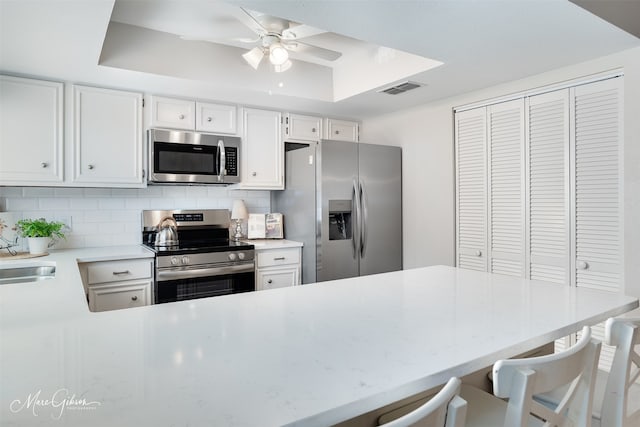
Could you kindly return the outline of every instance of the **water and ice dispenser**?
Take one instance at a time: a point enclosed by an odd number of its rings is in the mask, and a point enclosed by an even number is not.
[[[329,240],[352,240],[352,200],[329,200]]]

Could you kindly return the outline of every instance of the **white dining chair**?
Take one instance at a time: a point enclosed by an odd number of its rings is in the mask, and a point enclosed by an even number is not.
[[[592,427],[640,427],[640,384],[638,380],[640,376],[640,354],[636,346],[640,346],[640,318],[609,318],[605,325],[605,344],[616,347],[610,371],[597,370],[592,416]],[[537,400],[552,407],[558,404],[560,397],[557,392],[536,396]]]
[[[575,345],[563,352],[544,356],[521,359],[499,360],[493,367],[494,395],[469,385],[462,385],[460,396],[468,402],[466,427],[510,427],[541,426],[550,427],[570,425],[584,427],[590,427],[595,374],[601,345],[599,341],[591,340],[591,331],[589,327],[583,327],[581,338]],[[556,408],[552,409],[534,400],[534,395],[560,388],[569,384],[565,394]]]
[[[453,377],[447,383],[434,397],[416,409],[401,417],[382,425],[385,427],[406,427],[410,426],[433,427],[462,427],[465,425],[466,407],[466,402],[458,396],[461,382],[459,378]]]

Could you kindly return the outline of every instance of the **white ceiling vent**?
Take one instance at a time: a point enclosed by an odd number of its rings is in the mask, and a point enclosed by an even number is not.
[[[415,82],[408,81],[401,83],[388,88],[377,91],[380,93],[386,93],[391,95],[395,95],[403,93],[423,86],[422,84]]]

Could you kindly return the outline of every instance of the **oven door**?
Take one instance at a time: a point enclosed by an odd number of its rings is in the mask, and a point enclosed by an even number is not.
[[[154,303],[162,303],[217,296],[253,291],[255,290],[255,275],[253,262],[240,264],[219,266],[200,266],[189,268],[183,268],[157,269],[156,274],[156,282],[154,294]]]

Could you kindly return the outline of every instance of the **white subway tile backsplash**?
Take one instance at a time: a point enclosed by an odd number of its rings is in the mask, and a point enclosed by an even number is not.
[[[43,217],[49,220],[71,220],[71,231],[67,233],[66,240],[61,240],[56,244],[55,248],[71,248],[136,244],[141,243],[141,210],[146,209],[231,209],[235,199],[244,199],[249,211],[257,213],[268,213],[270,206],[270,191],[232,190],[224,186],[152,186],[142,189],[74,188],[15,187],[0,187],[0,208],[15,213],[17,218],[38,218]]]

